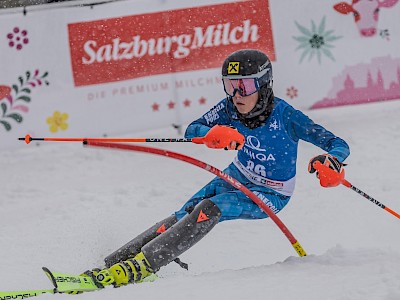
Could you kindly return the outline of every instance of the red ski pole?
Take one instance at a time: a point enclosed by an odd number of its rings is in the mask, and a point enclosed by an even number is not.
[[[237,150],[244,146],[244,136],[235,129],[226,126],[218,125],[210,129],[204,137],[184,138],[79,138],[81,137],[73,138],[54,138],[46,137],[34,138],[28,135],[22,138],[18,138],[18,140],[25,141],[27,145],[33,141],[62,142],[101,142],[118,143],[122,142],[133,143],[153,143],[168,142],[166,143],[175,142],[191,142],[197,144],[204,144],[211,148],[223,148],[228,147],[234,140],[237,144]]]
[[[317,161],[313,165],[318,172],[322,183],[325,179],[328,182],[337,182],[349,188],[370,201],[383,209],[396,217],[400,219],[400,214],[394,211],[383,204],[366,193],[357,188],[344,178],[344,172],[343,168],[340,174],[326,166]]]
[[[33,141],[38,141],[61,142],[85,142],[89,141],[102,142],[133,142],[138,143],[161,142],[195,142],[194,139],[178,138],[52,138],[46,137],[36,138],[29,136],[31,135],[27,135],[23,138],[18,138],[18,140],[24,141],[28,144]]]
[[[394,211],[367,194],[356,187],[346,180],[343,180],[342,184],[347,187],[354,191],[360,195],[364,197],[370,201],[383,209],[393,215],[400,219],[400,214]]]

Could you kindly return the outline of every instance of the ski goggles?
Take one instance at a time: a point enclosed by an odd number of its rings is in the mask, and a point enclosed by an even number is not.
[[[223,78],[223,82],[224,88],[226,94],[232,97],[237,93],[235,92],[239,93],[240,96],[245,97],[255,93],[259,91],[260,89],[258,78],[251,78],[235,79]]]

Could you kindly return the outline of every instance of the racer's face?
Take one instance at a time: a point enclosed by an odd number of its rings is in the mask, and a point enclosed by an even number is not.
[[[232,98],[234,104],[237,110],[242,114],[246,114],[250,112],[255,106],[258,100],[258,96],[259,94],[260,93],[256,92],[248,96],[242,96],[238,93],[236,92],[234,96]]]

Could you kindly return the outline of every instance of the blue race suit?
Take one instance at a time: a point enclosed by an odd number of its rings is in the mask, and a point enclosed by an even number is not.
[[[307,141],[319,147],[342,162],[348,157],[350,151],[346,142],[321,126],[315,123],[300,111],[295,109],[283,100],[275,97],[274,102],[274,108],[264,125],[253,129],[248,128],[235,118],[235,114],[232,103],[227,98],[221,101],[204,115],[190,124],[185,133],[185,138],[201,137],[205,135],[211,127],[218,124],[235,127],[245,138],[245,145],[238,152],[234,161],[223,171],[237,180],[250,190],[269,206],[274,213],[278,213],[289,201],[295,186],[297,152],[299,140]],[[268,217],[255,203],[241,192],[220,178],[216,177],[188,200],[186,204],[175,214],[178,220],[187,214],[202,200],[206,198],[210,199],[220,208],[222,215],[220,221],[235,219],[259,219]]]

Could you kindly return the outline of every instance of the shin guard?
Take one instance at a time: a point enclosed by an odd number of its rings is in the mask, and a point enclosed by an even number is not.
[[[143,246],[164,232],[174,224],[177,222],[175,215],[172,215],[167,218],[157,223],[148,229],[126,244],[105,258],[105,263],[107,267],[111,267],[113,265],[121,261],[127,260],[134,257],[139,253],[140,253]]]
[[[191,213],[184,217],[167,231],[166,233],[157,237],[142,247],[142,251],[150,266],[154,271],[158,271],[159,268],[166,265],[177,258],[181,254],[187,250],[200,240],[218,223],[221,216],[221,211],[211,200],[205,199],[198,204]]]

